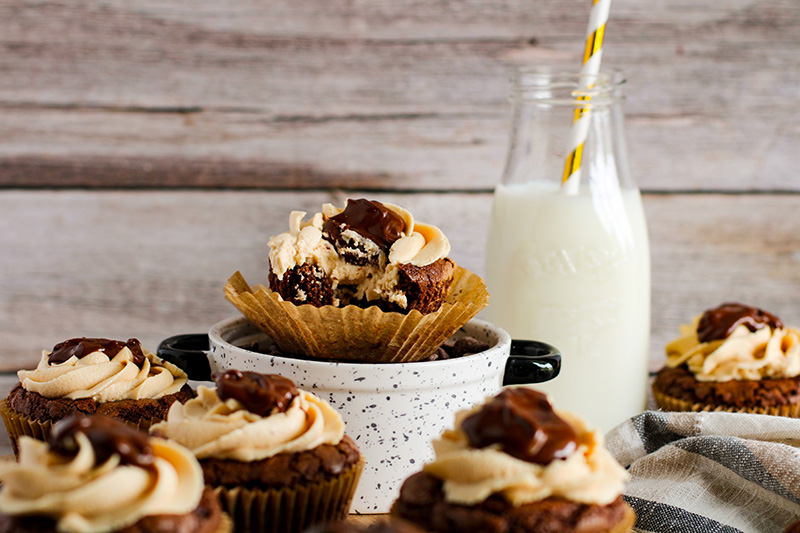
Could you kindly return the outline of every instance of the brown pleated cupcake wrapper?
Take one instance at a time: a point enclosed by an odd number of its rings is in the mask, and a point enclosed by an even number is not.
[[[48,440],[51,433],[54,422],[50,420],[44,420],[36,419],[22,413],[18,412],[9,406],[7,400],[3,399],[0,403],[0,413],[8,433],[15,456],[18,456],[18,445],[19,437],[23,436],[27,436],[44,441]],[[142,419],[137,423],[133,423],[126,420],[121,420],[131,426],[147,433],[151,425],[161,421],[160,417],[152,419]]]
[[[364,466],[363,458],[358,464],[331,480],[278,489],[271,489],[212,487],[219,498],[223,509],[232,518],[235,532],[270,533],[300,533],[313,524],[341,520],[348,515],[351,502]]]
[[[352,305],[346,307],[298,305],[282,300],[279,295],[262,286],[251,288],[240,273],[236,272],[228,281],[225,288],[225,297],[255,325],[270,336],[283,351],[319,359],[366,362],[411,362],[427,358],[455,332],[488,304],[488,292],[482,278],[465,269],[456,267],[448,298],[437,312],[426,314],[413,310],[408,313],[385,312],[374,306],[363,308]]]
[[[656,404],[662,409],[666,411],[693,412],[721,412],[762,414],[795,418],[800,418],[800,404],[795,404],[765,407],[738,407],[697,403],[667,395],[653,387],[653,393]]]
[[[0,403],[0,414],[7,430],[14,454],[18,457],[18,443],[19,437],[25,435],[39,440],[46,441],[52,430],[52,422],[33,419],[12,409],[8,404],[7,400],[3,399]]]

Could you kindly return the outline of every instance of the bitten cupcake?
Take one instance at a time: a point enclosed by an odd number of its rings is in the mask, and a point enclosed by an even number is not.
[[[764,310],[737,303],[725,303],[694,318],[691,324],[680,326],[681,336],[666,345],[667,364],[658,374],[653,384],[654,399],[662,409],[674,411],[719,411],[759,413],[793,417],[800,416],[800,331],[784,325],[778,317]]]
[[[344,210],[327,203],[307,223],[303,222],[304,212],[295,211],[290,214],[290,230],[269,239],[270,288],[287,301],[300,305],[308,303],[315,306],[376,305],[386,310],[404,312],[415,309],[424,314],[436,311],[446,299],[454,272],[454,262],[446,256],[450,251],[449,241],[437,227],[416,222],[408,211],[398,206],[365,199],[349,199]]]
[[[109,533],[114,532],[137,533],[228,533],[232,525],[212,493],[204,489],[202,472],[193,454],[178,444],[155,438],[109,417],[77,415],[56,423],[49,443],[23,436],[20,440],[19,463],[0,463],[0,533],[19,533]]]
[[[555,532],[629,532],[635,523],[635,514],[621,497],[628,474],[605,449],[601,433],[588,427],[580,418],[568,412],[554,411],[545,394],[526,388],[508,388],[482,405],[456,414],[455,430],[445,431],[440,439],[434,442],[435,460],[406,480],[392,509],[393,515],[413,522],[430,532],[448,533]]]
[[[250,321],[269,334],[282,351],[318,358],[378,362],[409,362],[426,358],[454,332],[478,313],[488,303],[488,294],[482,279],[457,265],[448,256],[451,244],[440,228],[417,221],[406,209],[395,205],[362,199],[350,199],[343,209],[327,203],[307,221],[305,212],[293,211],[289,218],[289,230],[269,238],[269,287],[250,287],[238,272],[227,281],[226,296]]]
[[[0,411],[16,453],[18,436],[26,435],[45,441],[50,433],[54,422],[75,414],[103,414],[126,422],[145,431],[155,422],[163,420],[172,403],[185,401],[194,396],[187,382],[187,375],[180,369],[144,349],[136,338],[125,342],[100,338],[74,338],[58,344],[50,351],[43,351],[36,370],[22,370],[18,372],[20,382],[0,404]]]
[[[171,408],[166,421],[153,426],[150,432],[176,441],[190,449],[198,458],[207,483],[219,497],[224,509],[232,516],[236,531],[271,532],[299,532],[315,523],[342,519],[346,516],[364,463],[354,442],[344,434],[344,424],[339,414],[324,401],[310,393],[297,389],[291,381],[280,376],[230,370],[216,378],[216,389],[199,386],[197,398]]]

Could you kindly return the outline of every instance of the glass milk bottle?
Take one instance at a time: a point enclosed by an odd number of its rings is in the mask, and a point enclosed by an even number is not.
[[[485,317],[508,331],[513,338],[546,341],[562,351],[561,375],[551,382],[535,385],[550,395],[557,408],[577,412],[604,432],[645,409],[648,377],[650,314],[650,261],[648,237],[640,193],[629,171],[623,129],[621,73],[602,73],[589,80],[579,80],[579,75],[524,69],[517,72],[513,92],[513,120],[505,171],[495,191],[486,260],[486,279],[491,298]],[[589,109],[589,126],[582,152],[580,178],[574,190],[560,185],[570,147],[570,135],[576,109]]]

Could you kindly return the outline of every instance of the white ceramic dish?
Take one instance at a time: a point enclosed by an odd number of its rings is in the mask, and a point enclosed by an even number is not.
[[[231,369],[278,374],[293,380],[298,386],[328,401],[343,417],[348,435],[355,440],[366,460],[366,465],[350,512],[367,513],[387,513],[404,479],[418,470],[434,456],[430,441],[452,424],[454,412],[471,406],[500,391],[502,385],[539,382],[554,378],[560,367],[560,354],[551,346],[531,341],[512,341],[505,331],[489,323],[475,319],[463,327],[454,337],[467,335],[488,343],[491,347],[483,352],[458,358],[430,362],[374,364],[328,362],[262,354],[244,347],[259,343],[269,343],[268,337],[243,317],[235,317],[220,322],[211,327],[208,335],[181,335],[164,340],[159,347],[159,355],[185,368],[192,380],[208,380],[213,373]]]

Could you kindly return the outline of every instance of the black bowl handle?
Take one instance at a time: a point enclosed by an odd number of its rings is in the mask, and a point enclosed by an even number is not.
[[[206,353],[210,348],[208,334],[184,334],[170,337],[162,341],[157,348],[157,354],[160,358],[178,366],[187,374],[190,380],[199,381],[212,381],[210,364]]]
[[[519,340],[511,340],[510,355],[507,361],[504,374],[503,385],[519,385],[544,382],[553,379],[559,374],[561,365],[561,355],[558,349],[548,344],[539,341]]]

